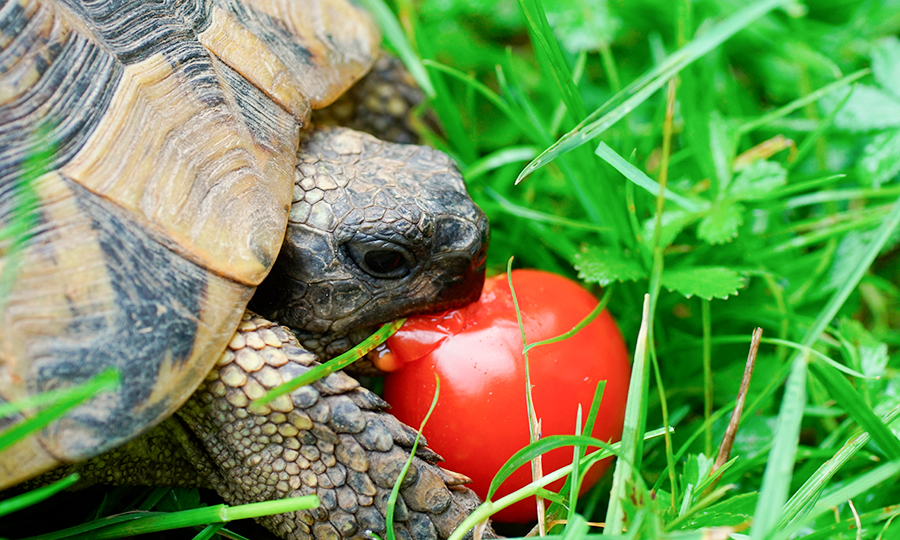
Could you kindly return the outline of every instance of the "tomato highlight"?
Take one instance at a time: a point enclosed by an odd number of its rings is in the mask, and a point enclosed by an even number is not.
[[[385,378],[385,397],[392,406],[392,412],[407,425],[418,426],[431,404],[435,372],[441,377],[441,396],[424,433],[430,447],[445,458],[445,467],[473,478],[472,487],[483,499],[496,472],[514,453],[529,443],[523,343],[506,274],[488,279],[478,302],[440,315],[411,318],[387,343],[394,356],[380,365],[395,370]],[[617,441],[621,435],[630,371],[627,348],[612,317],[604,310],[597,318],[568,340],[533,348],[528,352],[535,411],[542,424],[542,436],[575,433],[577,409],[580,404],[584,419],[587,415],[598,382],[607,381],[592,435],[603,441]],[[537,270],[514,270],[512,276],[528,344],[566,334],[597,306],[597,299],[577,283],[560,276]],[[532,499],[517,503],[494,516],[499,521],[526,522],[535,519],[535,504]],[[518,469],[498,490],[495,500],[533,481],[529,466]],[[542,456],[545,474],[572,462],[572,448],[556,449]],[[582,492],[598,480],[610,463],[607,459],[588,470]],[[548,488],[558,490],[563,484],[559,481]]]

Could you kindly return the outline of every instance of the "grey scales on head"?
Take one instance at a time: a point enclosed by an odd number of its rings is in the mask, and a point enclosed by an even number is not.
[[[213,487],[231,504],[316,493],[320,508],[260,520],[276,534],[289,539],[363,538],[367,531],[384,531],[385,498],[407,457],[415,433],[385,412],[385,402],[339,372],[260,408],[249,404],[263,392],[306,371],[317,359],[289,330],[245,309],[248,303],[260,314],[293,328],[320,353],[346,347],[348,333],[412,313],[442,309],[476,299],[483,280],[487,221],[467,196],[459,173],[445,155],[425,147],[389,143],[343,128],[314,128],[309,111],[330,105],[372,66],[381,40],[369,16],[345,0],[140,1],[10,0],[0,6],[0,229],[13,232],[0,236],[0,273],[13,276],[0,301],[0,402],[10,402],[85,382],[110,367],[121,373],[122,382],[0,453],[0,489],[61,466],[49,475],[77,469],[88,481]],[[444,538],[478,502],[461,475],[436,467],[437,455],[420,448],[398,502],[396,532],[400,538]],[[0,419],[0,431],[16,425],[35,411]]]

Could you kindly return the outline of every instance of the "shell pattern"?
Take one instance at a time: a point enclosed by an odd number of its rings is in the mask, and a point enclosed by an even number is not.
[[[120,370],[123,384],[77,408],[36,436],[16,444],[0,462],[0,487],[62,461],[76,461],[114,447],[171,414],[197,388],[231,338],[255,286],[267,274],[281,247],[291,202],[297,143],[310,111],[333,101],[371,66],[380,38],[369,17],[344,0],[94,0],[9,0],[0,4],[0,329],[0,403],[84,382],[110,366]],[[0,420],[14,424],[23,417]]]

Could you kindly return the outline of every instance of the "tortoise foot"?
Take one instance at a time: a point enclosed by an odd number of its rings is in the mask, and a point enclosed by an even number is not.
[[[316,364],[316,356],[302,348],[288,330],[248,312],[230,345],[208,378],[178,414],[201,442],[210,459],[209,482],[231,504],[317,494],[321,504],[318,508],[262,518],[261,523],[285,539],[365,538],[368,531],[383,535],[389,494],[409,456],[416,432],[384,411],[387,403],[340,371],[260,407],[250,404],[266,391],[292,379]],[[395,509],[395,532],[398,538],[421,540],[446,538],[480,502],[477,496],[462,484],[468,479],[437,467],[440,457],[421,444],[406,476]]]

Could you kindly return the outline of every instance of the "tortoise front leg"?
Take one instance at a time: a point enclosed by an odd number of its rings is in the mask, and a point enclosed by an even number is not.
[[[315,494],[322,502],[318,509],[261,518],[261,523],[285,539],[365,538],[367,530],[384,535],[387,498],[406,460],[416,433],[382,410],[387,404],[341,371],[277,399],[263,408],[250,407],[251,401],[262,396],[264,392],[307,371],[317,361],[314,355],[301,348],[290,332],[249,312],[216,368],[178,414],[200,440],[215,467],[209,476],[209,483],[231,504]],[[474,493],[461,485],[466,480],[433,464],[440,458],[428,449],[420,450],[404,482],[395,512],[395,531],[398,537],[419,540],[446,538],[457,524],[481,502]]]

